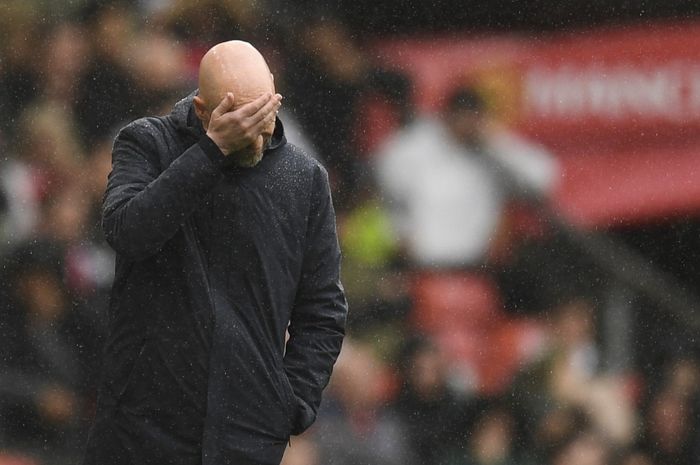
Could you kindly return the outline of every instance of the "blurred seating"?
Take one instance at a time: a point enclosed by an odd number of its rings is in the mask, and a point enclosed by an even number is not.
[[[461,272],[431,272],[418,274],[413,281],[412,294],[415,301],[410,323],[418,330],[430,334],[452,363],[468,376],[475,376],[477,390],[485,395],[501,393],[524,362],[532,358],[542,344],[543,330],[535,320],[509,317],[503,308],[498,288],[490,277],[484,274]]]
[[[412,322],[416,327],[428,332],[457,331],[483,329],[498,323],[504,318],[504,314],[500,311],[500,300],[497,288],[493,282],[488,276],[474,273],[454,272],[429,272],[418,274],[413,281],[412,290],[415,305],[412,317]]]

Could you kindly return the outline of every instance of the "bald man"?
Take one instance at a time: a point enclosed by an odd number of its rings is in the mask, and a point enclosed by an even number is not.
[[[207,52],[200,63],[199,90],[178,103],[169,116],[138,119],[121,130],[114,143],[112,168],[103,206],[103,227],[108,241],[117,252],[116,275],[110,303],[109,333],[104,350],[104,365],[96,417],[89,436],[84,465],[227,465],[278,464],[290,436],[306,430],[313,422],[342,343],[347,307],[339,276],[340,257],[327,173],[318,163],[285,140],[283,127],[276,114],[281,102],[265,60],[251,44],[235,41],[219,44]]]

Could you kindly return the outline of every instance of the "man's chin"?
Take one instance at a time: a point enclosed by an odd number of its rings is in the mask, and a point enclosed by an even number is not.
[[[253,154],[233,153],[229,155],[230,161],[228,164],[231,166],[246,168],[251,168],[257,165],[261,161],[263,157],[263,153]]]
[[[238,161],[240,167],[250,168],[255,166],[262,160],[263,156],[262,154],[261,154],[246,158],[240,158]]]

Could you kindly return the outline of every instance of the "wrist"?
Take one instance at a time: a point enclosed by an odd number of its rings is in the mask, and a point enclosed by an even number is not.
[[[206,136],[217,147],[220,153],[224,156],[225,156],[229,155],[230,151],[225,148],[222,143],[218,141],[216,135],[207,131]]]
[[[200,138],[198,143],[202,150],[205,154],[215,165],[219,166],[223,165],[227,158],[225,154],[221,150],[214,140],[206,134]]]

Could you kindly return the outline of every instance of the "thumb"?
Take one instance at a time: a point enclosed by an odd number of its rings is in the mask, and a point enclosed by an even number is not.
[[[212,112],[211,118],[214,119],[218,118],[229,111],[233,107],[234,97],[233,92],[228,92],[216,108]]]

